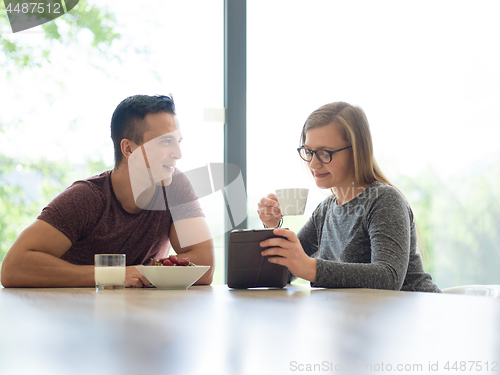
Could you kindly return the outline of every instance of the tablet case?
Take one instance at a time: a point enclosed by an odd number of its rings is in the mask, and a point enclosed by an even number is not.
[[[273,228],[260,229],[233,230],[230,234],[229,238],[227,283],[229,288],[235,288],[242,289],[246,288],[267,287],[282,288],[287,284],[288,276],[288,269],[281,265],[271,263],[260,253],[265,249],[258,244],[264,240],[273,237],[280,237],[273,234]]]

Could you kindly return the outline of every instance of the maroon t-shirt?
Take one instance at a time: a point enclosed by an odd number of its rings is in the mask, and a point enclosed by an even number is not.
[[[170,246],[169,235],[173,215],[175,221],[190,218],[204,216],[193,189],[185,175],[177,170],[173,176],[171,185],[164,188],[158,186],[150,204],[153,209],[147,209],[149,205],[138,213],[130,213],[126,211],[116,197],[111,182],[111,171],[107,171],[97,176],[75,182],[46,206],[37,218],[52,225],[68,237],[72,245],[61,258],[71,263],[81,265],[94,265],[94,254],[126,254],[126,265],[148,264],[151,258],[166,255]],[[160,210],[160,206],[166,208]]]

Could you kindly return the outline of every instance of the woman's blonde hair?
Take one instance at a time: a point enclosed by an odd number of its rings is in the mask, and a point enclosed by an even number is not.
[[[312,112],[306,120],[301,133],[301,145],[304,145],[306,138],[306,133],[311,129],[326,126],[332,124],[340,130],[344,138],[352,148],[354,160],[354,173],[357,184],[370,184],[377,181],[387,184],[395,188],[399,191],[383,174],[374,157],[372,139],[367,118],[363,110],[359,107],[343,102],[334,102],[323,106]],[[426,254],[425,245],[417,224],[415,219],[417,238],[417,249],[424,257]]]

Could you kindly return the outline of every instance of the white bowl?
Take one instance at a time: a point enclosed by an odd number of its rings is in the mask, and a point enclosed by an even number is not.
[[[211,266],[139,266],[135,268],[154,285],[157,289],[186,289],[192,285],[206,273]]]

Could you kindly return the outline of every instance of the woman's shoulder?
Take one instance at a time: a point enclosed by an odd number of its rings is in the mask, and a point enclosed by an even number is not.
[[[374,181],[362,194],[363,198],[373,202],[377,201],[381,203],[388,202],[402,202],[406,203],[406,200],[402,193],[395,187],[385,183],[377,181]]]
[[[372,190],[367,192],[367,217],[375,217],[379,215],[399,217],[402,215],[406,216],[407,214],[413,221],[413,214],[409,204],[403,194],[395,187],[391,185],[376,181],[366,190]]]

